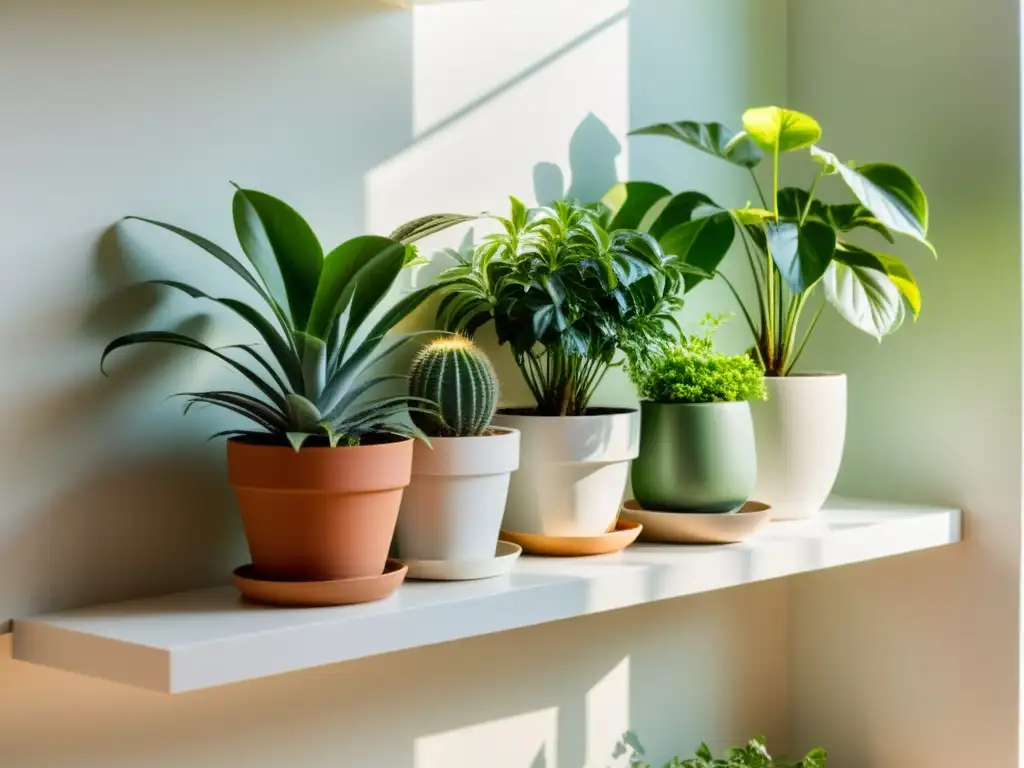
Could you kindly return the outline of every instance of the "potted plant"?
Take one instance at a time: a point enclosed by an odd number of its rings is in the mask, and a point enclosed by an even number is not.
[[[639,420],[636,409],[596,407],[590,404],[597,387],[623,348],[643,348],[673,341],[663,325],[680,303],[676,296],[686,268],[679,260],[666,256],[652,237],[632,230],[606,231],[597,212],[567,201],[531,211],[513,197],[510,219],[498,218],[504,232],[487,237],[468,257],[455,254],[460,263],[441,275],[446,282],[438,314],[438,326],[470,334],[492,319],[500,344],[508,344],[535,401],[531,406],[500,409],[493,423],[520,430],[522,443],[521,468],[512,478],[503,528],[520,533],[573,537],[602,535],[614,527],[628,476],[629,461],[638,454]]]
[[[105,348],[100,366],[113,351],[138,344],[168,344],[199,350],[220,360],[240,376],[245,389],[185,393],[185,412],[200,404],[217,406],[247,419],[251,426],[218,433],[227,437],[229,480],[235,489],[256,578],[285,582],[319,582],[376,577],[383,573],[403,490],[410,480],[414,438],[422,433],[406,419],[408,411],[434,411],[435,405],[407,394],[367,397],[395,376],[365,376],[366,370],[415,337],[415,333],[388,338],[387,333],[438,287],[433,285],[405,296],[375,320],[370,317],[414,253],[413,240],[466,217],[436,216],[411,222],[396,233],[396,238],[365,236],[346,241],[325,255],[309,224],[289,205],[261,192],[238,188],[232,202],[237,239],[253,270],[215,243],[171,224],[139,219],[188,239],[233,272],[248,286],[255,302],[213,297],[186,283],[161,280],[155,282],[213,302],[241,317],[252,327],[264,347],[244,344],[214,349],[198,339],[168,331],[143,331],[118,337]]]
[[[818,748],[807,753],[803,759],[795,762],[772,757],[768,751],[764,737],[755,737],[749,741],[745,747],[736,747],[729,749],[723,758],[715,758],[707,745],[702,743],[691,758],[685,759],[674,757],[664,764],[664,768],[827,768],[827,754],[825,750]],[[652,768],[645,760],[645,750],[636,735],[628,731],[616,746],[613,756],[618,765],[622,765],[626,768]]]
[[[469,339],[457,335],[436,340],[424,348],[413,361],[409,376],[409,394],[419,402],[424,400],[438,403],[438,412],[420,411],[413,413],[413,420],[430,438],[430,445],[420,442],[413,449],[412,482],[403,498],[397,532],[400,557],[417,560],[469,563],[494,560],[511,474],[519,465],[519,432],[514,429],[491,427],[498,400],[498,381],[490,361]]]
[[[634,497],[643,509],[670,512],[725,513],[737,511],[749,498],[756,484],[757,466],[753,426],[749,402],[765,399],[764,374],[759,365],[748,355],[730,356],[713,351],[713,335],[723,319],[707,315],[702,324],[704,333],[681,338],[679,343],[645,359],[631,361],[629,374],[641,397],[641,435],[639,456],[633,461],[631,478]]]
[[[605,199],[613,214],[613,226],[634,226],[657,238],[665,251],[708,273],[714,273],[737,238],[751,266],[753,301],[745,301],[730,279],[721,276],[735,296],[755,341],[750,354],[765,368],[769,398],[753,407],[759,462],[756,498],[772,505],[777,519],[813,516],[832,489],[842,458],[846,421],[846,379],[844,374],[797,374],[794,369],[826,303],[832,306],[848,323],[880,340],[900,327],[908,310],[916,320],[921,308],[921,293],[909,269],[898,257],[853,243],[854,231],[870,231],[892,243],[897,234],[908,236],[935,252],[927,239],[928,203],[920,184],[902,168],[888,163],[848,164],[817,146],[822,129],[811,116],[773,106],[748,110],[743,116],[743,132],[735,133],[718,123],[675,122],[648,126],[633,134],[671,137],[749,172],[758,206],[724,210],[698,191],[674,195],[659,185],[642,182],[616,186]],[[782,155],[805,149],[817,166],[808,188],[779,186]],[[853,201],[831,205],[818,198],[819,183],[838,177],[853,194]],[[771,186],[762,185],[755,170],[767,155],[771,157]],[[687,275],[687,290],[702,281],[702,274]],[[814,303],[818,305],[808,322],[802,323],[806,309]]]

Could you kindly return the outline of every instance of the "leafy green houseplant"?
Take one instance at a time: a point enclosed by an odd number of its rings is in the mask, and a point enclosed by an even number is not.
[[[723,319],[708,315],[702,323],[702,333],[680,338],[680,342],[646,359],[632,360],[629,371],[642,399],[640,452],[632,467],[632,485],[637,502],[644,510],[674,512],[720,513],[737,511],[749,498],[756,482],[756,458],[753,425],[749,403],[766,399],[763,369],[748,355],[724,355],[715,351],[712,337]]]
[[[620,185],[606,199],[616,214],[616,226],[635,226],[657,237],[665,250],[713,274],[737,238],[747,256],[753,280],[754,302],[744,302],[731,280],[722,276],[736,297],[756,342],[752,352],[762,363],[769,377],[791,374],[826,302],[851,324],[879,339],[901,327],[908,307],[915,319],[921,310],[921,293],[908,267],[896,256],[856,245],[850,238],[855,230],[871,230],[891,244],[897,235],[907,236],[935,252],[927,237],[929,220],[927,199],[919,183],[901,167],[887,163],[847,164],[817,145],[822,133],[819,123],[808,115],[775,107],[749,109],[743,116],[743,131],[735,133],[721,124],[686,121],[658,124],[633,131],[633,135],[668,137],[714,156],[750,174],[757,205],[724,209],[699,192],[672,193],[658,185],[643,182]],[[808,186],[779,186],[782,156],[804,151],[817,164]],[[855,199],[833,205],[820,199],[821,183],[837,176]],[[801,319],[819,284],[824,295],[809,324],[801,331]],[[770,186],[762,183],[755,170],[768,158],[770,165]],[[687,280],[690,288],[703,278],[695,274]]]
[[[772,757],[768,751],[763,737],[754,737],[743,747],[730,748],[723,757],[715,758],[706,744],[701,744],[691,758],[681,759],[676,756],[664,764],[664,768],[827,768],[827,752],[821,748],[812,750],[800,761],[791,761]],[[645,750],[634,733],[630,732],[625,734],[616,747],[613,757],[620,760],[625,759],[627,768],[653,768],[644,760]]]
[[[508,570],[515,558],[496,558],[496,550],[512,472],[519,467],[519,431],[491,426],[498,400],[498,379],[489,358],[466,337],[455,335],[435,340],[421,350],[412,363],[409,379],[410,394],[439,404],[437,413],[418,412],[412,417],[431,438],[431,446],[421,443],[415,445],[410,488],[404,496],[398,523],[398,551],[414,576],[458,580],[495,576]]]
[[[138,219],[189,240],[235,274],[250,290],[253,302],[214,297],[187,283],[160,280],[155,282],[217,304],[245,320],[263,345],[242,344],[216,349],[195,338],[171,331],[142,331],[118,337],[105,348],[102,360],[117,349],[143,344],[169,344],[201,351],[230,366],[240,377],[245,389],[186,393],[186,411],[196,404],[210,404],[245,418],[251,425],[220,433],[228,437],[229,477],[236,490],[256,573],[266,579],[317,580],[381,575],[411,462],[413,437],[422,434],[407,418],[409,411],[436,411],[437,405],[405,394],[371,397],[376,389],[399,376],[367,376],[365,371],[411,340],[413,333],[389,338],[388,332],[439,287],[434,285],[406,295],[376,319],[370,318],[414,253],[414,240],[468,217],[443,215],[423,218],[402,227],[393,237],[362,236],[345,242],[326,253],[307,222],[288,204],[259,191],[237,188],[231,209],[239,244],[249,266],[212,241],[177,226],[149,219]],[[374,518],[367,535],[345,535],[349,519],[356,534],[367,516]],[[385,489],[367,501],[376,484]],[[296,531],[303,524],[316,529]]]
[[[513,197],[509,218],[497,218],[502,231],[486,238],[468,257],[455,254],[458,263],[440,276],[446,282],[438,312],[438,326],[470,334],[492,320],[500,343],[508,345],[536,403],[533,407],[501,410],[494,423],[522,431],[523,467],[513,476],[504,526],[512,531],[551,535],[584,536],[604,534],[614,522],[627,477],[628,461],[636,456],[638,428],[635,410],[594,408],[590,403],[600,382],[625,349],[639,351],[670,343],[674,336],[667,332],[687,268],[680,260],[665,255],[653,236],[625,229],[608,230],[597,211],[566,201],[531,211]],[[601,465],[591,474],[580,476],[579,463]]]

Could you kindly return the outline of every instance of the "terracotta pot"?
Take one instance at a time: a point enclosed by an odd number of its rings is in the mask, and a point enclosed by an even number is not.
[[[265,579],[319,581],[375,576],[383,573],[405,486],[409,485],[413,453],[412,439],[354,447],[292,449],[231,439],[228,443],[229,481],[235,490],[255,573]]]

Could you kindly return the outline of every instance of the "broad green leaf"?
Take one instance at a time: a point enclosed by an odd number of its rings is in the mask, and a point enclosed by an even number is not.
[[[112,352],[125,347],[141,344],[154,343],[168,344],[203,351],[225,362],[252,383],[278,407],[285,409],[287,405],[285,397],[253,371],[237,361],[199,341],[179,333],[160,331],[143,331],[124,335],[110,342],[101,354],[100,370],[105,374],[103,367],[105,360]]]
[[[824,212],[824,218],[838,230],[845,232],[860,228],[872,229],[882,235],[890,243],[895,242],[892,232],[873,215],[869,210],[859,203],[846,203],[848,204],[829,205],[823,206]]]
[[[872,268],[887,274],[907,301],[915,320],[919,316],[921,308],[921,295],[919,287],[907,266],[897,257],[886,254],[868,251],[845,241],[840,241],[837,251],[836,258],[848,264]]]
[[[658,184],[647,182],[625,182],[617,184],[607,192],[602,201],[612,214],[611,222],[608,227],[608,231],[623,229],[639,229],[642,221],[652,207],[662,200],[670,200],[673,194],[666,188]]]
[[[743,116],[743,125],[750,138],[762,149],[768,152],[775,152],[776,146],[781,153],[809,147],[816,143],[821,137],[821,127],[814,118],[802,113],[777,107],[747,109]]]
[[[794,294],[802,293],[812,287],[825,273],[833,257],[836,247],[836,232],[828,225],[816,219],[808,219],[803,227],[787,222],[769,224],[766,229],[769,249],[782,278]]]
[[[215,298],[185,283],[167,280],[152,280],[151,284],[167,286],[181,291],[194,298],[214,301],[232,310],[244,319],[257,331],[273,354],[285,375],[292,390],[299,391],[303,390],[302,368],[298,357],[292,346],[263,314],[243,302],[228,298]]]
[[[759,208],[744,208],[742,209],[733,209],[731,212],[735,220],[742,226],[752,226],[761,225],[776,219],[775,214],[771,211]]]
[[[390,239],[407,245],[433,234],[437,233],[454,226],[481,218],[479,215],[450,214],[433,214],[414,219],[402,225],[393,231],[389,237]]]
[[[678,226],[669,231],[660,241],[665,254],[675,256],[683,262],[713,275],[731,247],[736,233],[735,226],[730,213],[726,211],[692,221]],[[685,274],[686,291],[690,290],[704,279],[698,274]]]
[[[648,224],[642,224],[641,230],[647,232],[653,237],[660,241],[667,232],[679,225],[693,220],[700,209],[708,206],[718,208],[709,197],[699,192],[689,191],[672,196],[662,207],[656,218]]]
[[[289,411],[289,420],[291,428],[296,431],[307,432],[315,432],[319,426],[322,416],[316,405],[306,398],[297,394],[289,394],[287,398]]]
[[[302,217],[286,203],[258,191],[238,188],[233,199],[233,213],[236,231],[241,246],[266,285],[270,294],[287,313],[295,328],[302,329],[307,326],[309,315],[317,289],[323,262],[323,251],[313,231]]]
[[[836,258],[829,267],[824,280],[826,298],[848,323],[880,340],[884,336],[894,331],[902,324],[905,313],[902,297],[899,290],[887,274],[867,265],[871,262],[861,254],[842,251],[837,251]]]
[[[241,278],[263,298],[270,307],[274,309],[277,315],[281,312],[265,288],[247,268],[232,255],[221,247],[205,238],[173,225],[151,219],[135,216],[128,216],[124,219],[144,222],[171,232],[191,242],[204,250],[230,269]]]
[[[405,256],[405,247],[392,239],[375,236],[361,236],[343,243],[326,256],[306,330],[309,335],[325,340],[333,324],[347,307],[347,327],[341,341],[342,351],[346,347],[349,339],[371,310],[388,292],[402,268]]]
[[[884,164],[863,165],[855,169],[841,163],[835,155],[817,147],[811,147],[811,153],[836,167],[847,185],[861,204],[870,211],[879,222],[890,230],[907,235],[919,241],[935,253],[935,249],[927,239],[928,217],[927,201],[921,188],[911,176],[896,166]]]
[[[742,167],[752,169],[762,161],[763,155],[761,151],[745,132],[735,133],[719,122],[701,123],[690,121],[679,122],[658,124],[632,131],[629,135],[643,135],[664,136],[676,139],[707,153]]]
[[[328,353],[326,341],[297,331],[296,339],[303,372],[303,392],[306,398],[314,403],[319,402],[320,397],[327,382],[327,369]]]

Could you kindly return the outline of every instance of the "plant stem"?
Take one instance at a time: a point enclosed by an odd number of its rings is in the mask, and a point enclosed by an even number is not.
[[[815,313],[806,331],[803,339],[796,353],[783,372],[783,375],[789,375],[793,368],[796,364],[802,354],[811,335],[825,307],[826,302],[824,298]]]
[[[762,207],[767,208],[768,204],[758,179],[753,168],[748,169],[757,192],[762,204]]]
[[[733,285],[723,273],[719,272],[718,274],[728,287],[733,294],[747,322],[755,341],[754,348],[757,353],[758,359],[763,368],[765,364],[760,348],[759,340],[761,335],[756,327],[751,315],[744,304],[738,292]]]
[[[809,198],[799,221],[799,227],[803,226],[809,214],[814,198],[816,187],[825,174],[821,172],[813,179],[809,192]]]

